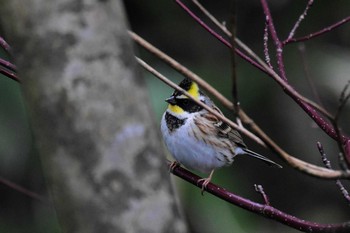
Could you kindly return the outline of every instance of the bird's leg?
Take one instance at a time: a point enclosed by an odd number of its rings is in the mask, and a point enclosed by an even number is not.
[[[177,166],[181,166],[179,165],[181,164],[176,161],[174,161],[170,164],[169,168],[169,172],[173,171]]]
[[[212,178],[214,171],[215,170],[212,170],[209,175],[209,177],[200,179],[197,181],[197,185],[198,184],[203,181],[201,190],[201,194],[203,195],[207,185],[209,184]]]

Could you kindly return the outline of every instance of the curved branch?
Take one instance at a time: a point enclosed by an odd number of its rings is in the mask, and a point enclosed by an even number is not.
[[[270,148],[282,157],[289,165],[306,174],[317,177],[327,179],[350,178],[350,171],[331,170],[308,163],[294,157],[286,152],[277,145],[272,139],[268,137],[254,121],[240,108],[238,114],[240,118],[243,122],[251,127],[251,128],[267,145]],[[224,96],[219,92],[198,76],[176,61],[155,47],[133,32],[129,32],[129,33],[133,40],[148,51],[155,55],[176,70],[185,76],[193,80],[206,91],[211,94],[215,97],[226,107],[231,110],[233,110],[233,103]]]
[[[267,218],[272,219],[286,225],[301,231],[308,232],[332,232],[343,233],[350,232],[350,222],[346,222],[338,224],[324,224],[307,221],[298,218],[289,214],[285,213],[278,209],[270,205],[258,203],[242,197],[230,192],[227,190],[214,184],[210,183],[206,186],[206,191],[221,199],[226,201],[239,207]],[[197,181],[202,178],[198,176],[179,166],[171,170],[173,174],[194,185],[201,188],[201,183]],[[171,162],[168,162],[169,167],[170,166]]]

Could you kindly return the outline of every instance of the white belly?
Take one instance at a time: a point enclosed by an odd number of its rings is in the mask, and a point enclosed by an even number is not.
[[[217,159],[222,157],[218,153],[212,146],[205,143],[201,140],[197,140],[192,136],[189,135],[188,131],[184,129],[186,127],[181,127],[176,129],[172,132],[169,131],[164,120],[162,120],[161,127],[162,132],[164,141],[168,149],[177,162],[181,163],[187,168],[191,169],[205,173],[209,173],[214,169],[219,168],[223,166],[228,165],[226,161],[222,159]],[[191,120],[192,119],[188,119],[185,124],[190,124]]]

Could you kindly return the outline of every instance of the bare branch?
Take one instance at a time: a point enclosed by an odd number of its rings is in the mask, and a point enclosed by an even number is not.
[[[326,154],[322,145],[320,142],[317,142],[317,146],[322,158],[322,162],[324,163],[325,167],[329,168],[327,169],[332,169],[332,167],[330,162],[327,158]],[[343,196],[350,205],[350,197],[349,193],[346,189],[342,183],[338,178],[336,181],[336,184],[340,190]]]
[[[260,185],[254,184],[255,190],[256,192],[260,193],[264,201],[265,205],[270,206],[270,202],[268,197],[265,192],[262,185]]]
[[[310,9],[314,1],[315,0],[309,0],[307,5],[304,11],[299,17],[295,24],[290,32],[288,37],[287,40],[289,40],[294,37],[295,32],[300,25],[300,24],[305,18],[309,9]]]
[[[259,126],[240,108],[239,118],[253,130],[268,146],[272,150],[278,154],[287,162],[294,168],[307,174],[313,176],[326,179],[346,178],[350,178],[350,171],[336,171],[327,169],[305,162],[290,155],[286,152],[274,142],[271,138],[267,136]],[[233,110],[233,104],[227,99],[223,96],[215,89],[202,79],[198,76],[168,56],[136,34],[132,32],[129,32],[132,38],[139,44],[150,52],[154,54],[165,62],[173,68],[187,77],[195,81],[200,86],[209,93],[216,97],[219,97],[218,100],[231,110]],[[239,40],[236,41],[240,42]]]
[[[283,46],[277,34],[273,21],[268,5],[266,1],[267,0],[261,0],[261,2],[264,12],[266,18],[266,22],[268,23],[270,34],[272,39],[275,44],[276,48],[276,53],[277,63],[278,69],[282,79],[284,80],[288,80],[287,79],[284,66],[283,57]]]
[[[17,76],[17,74],[11,71],[6,69],[1,66],[0,67],[0,73],[11,79],[16,80],[14,81],[20,82],[20,80]]]
[[[12,63],[1,58],[0,59],[0,66],[6,67],[5,68],[10,70],[14,72],[17,72],[17,70],[16,66],[12,64]]]
[[[204,89],[206,90],[216,98],[226,107],[231,110],[233,110],[233,105],[231,101],[229,100],[218,91],[197,75],[192,72],[184,66],[182,65],[174,59],[169,56],[161,51],[157,48],[139,36],[135,33],[129,31],[129,34],[135,42],[136,42],[148,51],[150,52],[169,65],[180,73],[194,81],[200,86]]]
[[[219,119],[231,126],[232,128],[236,129],[257,143],[264,147],[266,147],[265,143],[255,135],[244,128],[238,126],[238,125],[216,111],[211,108],[211,107],[200,101],[191,96],[187,91],[183,89],[173,82],[161,74],[139,58],[136,57],[136,59],[141,66],[145,69],[153,74],[162,81],[174,89],[181,92],[194,102],[200,106],[204,108],[209,112],[214,115]]]
[[[4,38],[0,36],[0,46],[9,54],[11,54],[11,48],[7,42],[3,39]]]
[[[297,42],[306,41],[312,39],[312,38],[320,36],[327,33],[340,26],[341,26],[346,23],[350,21],[350,16],[347,17],[336,23],[324,28],[324,29],[321,30],[310,34],[306,36],[297,38],[291,38],[284,41],[283,40],[283,45],[284,45]]]
[[[316,88],[314,84],[314,81],[311,74],[310,73],[309,68],[307,63],[306,54],[306,50],[305,45],[304,43],[300,43],[298,47],[297,47],[300,53],[301,57],[301,62],[304,70],[305,76],[306,79],[314,97],[315,98],[317,103],[324,108],[324,105]]]
[[[309,232],[330,232],[345,233],[350,231],[350,222],[346,222],[338,224],[322,224],[303,220],[296,217],[283,212],[269,205],[263,204],[258,203],[242,197],[228,191],[227,190],[212,183],[209,183],[206,188],[206,191],[221,199],[226,201],[239,207],[267,218],[272,219],[281,223],[287,225],[300,231]],[[179,166],[170,171],[175,175],[192,184],[200,188],[202,187],[197,181],[202,178]],[[171,162],[168,162],[169,167],[170,166]]]
[[[235,50],[237,54],[254,66],[262,71],[267,74],[274,79],[293,100],[304,110],[323,131],[335,140],[338,140],[338,135],[336,133],[333,127],[329,122],[319,115],[318,111],[327,117],[329,119],[334,117],[320,106],[304,97],[300,94],[269,67],[252,51],[245,45],[241,41],[236,38],[235,41],[237,45],[244,49],[244,50],[249,56],[246,55],[236,48]],[[216,33],[197,16],[189,9],[179,0],[175,1],[195,20],[204,28],[220,41],[224,40],[221,36]],[[339,138],[343,143],[350,139],[348,137],[341,135],[341,138]],[[230,47],[228,44],[227,40],[224,44]],[[350,157],[346,159],[350,162]],[[251,58],[252,56],[256,61]]]
[[[265,61],[272,70],[273,68],[273,67],[271,63],[270,54],[269,56],[268,41],[269,37],[268,30],[268,17],[266,17],[265,24],[263,40],[264,51]]]
[[[8,180],[2,177],[0,177],[0,183],[9,187],[12,189],[17,191],[29,197],[42,202],[46,202],[47,204],[48,200],[46,198],[38,194],[23,187]]]
[[[220,35],[207,25],[196,15],[185,5],[180,1],[182,0],[175,0],[178,5],[182,8],[198,23],[206,30],[222,43],[229,48],[232,48],[232,45]],[[238,49],[236,48],[234,49],[238,56],[242,57],[245,60],[250,63],[257,68],[265,72],[261,65],[259,64],[241,51]]]

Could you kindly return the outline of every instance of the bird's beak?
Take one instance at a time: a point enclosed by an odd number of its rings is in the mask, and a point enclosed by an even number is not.
[[[176,100],[174,96],[170,96],[169,98],[165,99],[166,102],[172,105],[176,105]]]

